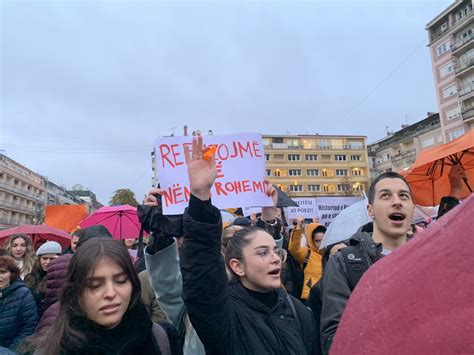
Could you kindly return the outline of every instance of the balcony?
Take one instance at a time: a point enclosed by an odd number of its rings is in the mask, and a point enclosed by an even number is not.
[[[451,28],[451,30],[455,29],[462,25],[467,23],[471,19],[473,18],[473,14],[474,14],[473,10],[471,9],[469,12],[459,19],[455,20]]]
[[[474,33],[471,33],[470,35],[462,39],[457,41],[452,45],[451,46],[451,52],[453,55],[457,55],[457,56],[473,48],[474,48],[474,40],[473,42],[474,37]]]
[[[464,87],[459,87],[458,90],[458,97],[461,98],[463,99],[461,100],[465,100],[473,96],[474,92],[474,83],[472,83],[470,84],[464,85]]]
[[[411,149],[406,151],[405,151],[391,156],[391,159],[392,163],[396,163],[404,160],[412,158],[416,156],[416,151],[415,149]]]
[[[33,208],[35,207],[30,207],[23,205],[15,203],[5,201],[1,201],[0,203],[0,207],[7,208],[5,209],[10,209],[30,214],[34,214],[35,209]]]
[[[470,57],[463,63],[459,63],[454,66],[454,70],[457,76],[464,74],[470,71],[474,64],[474,57]]]
[[[10,184],[8,184],[4,182],[0,182],[0,188],[2,188],[10,192],[14,192],[18,194],[33,200],[34,201],[36,201],[40,199],[42,197],[37,194],[34,194],[32,193],[16,187]]]
[[[468,107],[464,109],[463,109],[461,113],[464,122],[465,121],[469,121],[473,119],[474,117],[474,107]]]

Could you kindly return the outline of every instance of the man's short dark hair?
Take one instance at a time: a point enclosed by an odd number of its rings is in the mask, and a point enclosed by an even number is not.
[[[389,178],[394,179],[396,178],[402,180],[408,187],[411,197],[412,195],[412,191],[410,186],[404,177],[400,174],[396,172],[384,172],[376,178],[374,180],[371,184],[369,189],[368,196],[368,200],[369,204],[372,204],[374,200],[375,196],[375,188],[377,183],[382,180],[385,179]]]

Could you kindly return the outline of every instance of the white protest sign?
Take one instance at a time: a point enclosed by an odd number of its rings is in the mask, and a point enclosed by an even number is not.
[[[203,136],[203,144],[209,146],[216,145],[215,156],[218,172],[216,181],[211,189],[212,203],[220,209],[242,206],[269,206],[273,205],[271,197],[266,196],[264,183],[265,173],[264,151],[260,134],[248,133],[250,134],[240,134],[220,136]],[[184,146],[192,147],[192,137],[188,136],[182,137],[168,137],[160,138],[155,141],[156,161],[156,169],[163,195],[163,211],[164,215],[181,214],[188,205],[190,194],[188,175],[184,152]]]
[[[293,198],[292,196],[292,200],[296,202],[300,207],[288,207],[285,211],[286,217],[289,224],[292,219],[302,216],[306,219],[311,219],[317,217],[316,204],[316,198]]]
[[[325,197],[316,197],[317,209],[317,214],[320,220],[320,223],[327,227],[336,216],[343,210],[355,202],[360,201],[364,197],[340,196],[342,197],[336,196],[332,197],[329,196]]]
[[[258,207],[252,206],[250,207],[243,207],[242,210],[244,216],[247,217],[252,215],[253,214],[257,214],[262,212],[262,207]]]

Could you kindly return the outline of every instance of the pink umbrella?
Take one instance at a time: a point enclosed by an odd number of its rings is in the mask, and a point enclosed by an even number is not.
[[[472,221],[472,212],[474,208],[474,194],[465,201],[442,217],[404,246],[377,262],[366,272],[350,297],[337,331],[330,354],[474,354],[474,278],[472,272],[474,243]]]
[[[95,225],[102,225],[107,228],[112,235],[114,239],[138,239],[141,227],[137,214],[137,208],[129,205],[119,205],[121,206],[103,207],[101,208],[89,216],[80,223],[80,227],[83,228],[89,227]]]
[[[71,238],[69,234],[62,230],[45,225],[29,225],[25,224],[17,227],[4,230],[0,232],[0,246],[6,241],[9,236],[16,234],[24,234],[29,235],[35,247],[36,247],[46,241],[55,241],[60,243],[63,249],[70,245]]]

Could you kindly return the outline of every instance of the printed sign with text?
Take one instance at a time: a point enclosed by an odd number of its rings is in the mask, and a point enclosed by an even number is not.
[[[242,206],[272,206],[272,199],[265,194],[265,168],[264,153],[261,135],[252,133],[220,136],[203,136],[203,144],[210,146],[216,146],[215,156],[217,168],[217,178],[211,190],[212,204],[221,209]],[[180,137],[166,137],[157,139],[155,143],[156,159],[156,169],[163,195],[163,211],[165,215],[182,214],[188,205],[190,194],[188,175],[184,152],[184,146],[192,147],[192,137],[188,136]]]

